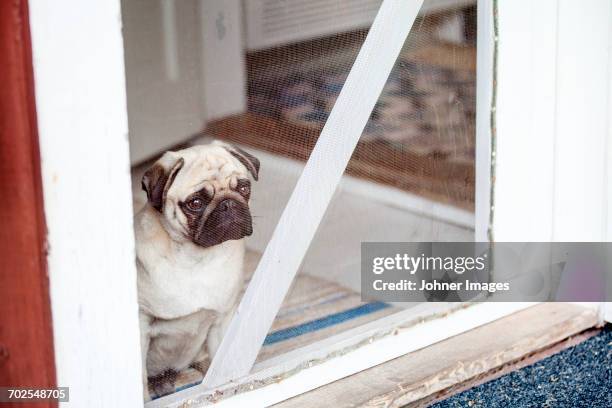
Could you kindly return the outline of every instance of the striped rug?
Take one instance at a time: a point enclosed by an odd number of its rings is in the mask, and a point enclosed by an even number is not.
[[[256,361],[260,362],[290,351],[303,347],[349,329],[353,328],[394,313],[398,310],[385,303],[379,302],[362,302],[359,294],[345,288],[339,285],[301,272],[295,280],[267,336]],[[179,373],[175,385],[175,392],[198,384],[203,378],[201,371],[191,368]],[[259,258],[258,254],[248,253],[246,262],[247,268],[252,271]],[[199,369],[204,371],[208,364],[208,361],[201,363]],[[245,288],[248,281],[250,276],[245,282]]]

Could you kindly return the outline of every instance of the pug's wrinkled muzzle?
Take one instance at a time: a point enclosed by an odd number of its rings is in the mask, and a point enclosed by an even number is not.
[[[198,235],[194,237],[197,244],[206,247],[213,246],[229,240],[237,240],[251,235],[253,231],[252,224],[252,219],[249,209],[245,204],[230,198],[220,202],[207,218]]]

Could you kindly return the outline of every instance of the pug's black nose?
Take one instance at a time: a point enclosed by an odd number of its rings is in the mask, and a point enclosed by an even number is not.
[[[226,199],[219,203],[218,207],[220,211],[227,211],[233,209],[237,207],[237,204],[235,200],[230,199]]]

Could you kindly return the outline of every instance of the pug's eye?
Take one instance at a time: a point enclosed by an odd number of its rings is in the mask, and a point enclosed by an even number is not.
[[[192,211],[198,211],[202,209],[204,205],[204,202],[199,198],[193,198],[186,203],[188,209]]]
[[[248,196],[249,195],[251,190],[249,185],[243,185],[238,187],[238,191],[241,195],[246,196]]]

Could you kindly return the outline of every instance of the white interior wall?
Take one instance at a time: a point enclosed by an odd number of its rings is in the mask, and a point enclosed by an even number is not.
[[[207,120],[242,112],[246,110],[246,80],[240,0],[123,0],[122,4],[131,156],[132,164],[152,157],[166,149],[186,141],[203,130]]]
[[[174,1],[170,0],[122,0],[123,38],[125,49],[125,59],[130,140],[130,150],[132,162],[140,161],[162,150],[185,141],[201,130],[204,124],[203,87],[201,77],[200,26],[197,0]]]
[[[226,116],[245,112],[247,107],[247,88],[244,37],[244,19],[241,0],[208,0],[199,2],[199,10],[202,45],[201,50],[204,116],[207,121],[213,120]]]

